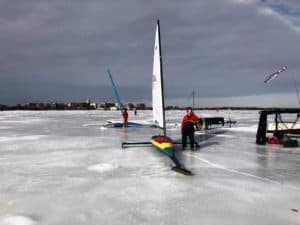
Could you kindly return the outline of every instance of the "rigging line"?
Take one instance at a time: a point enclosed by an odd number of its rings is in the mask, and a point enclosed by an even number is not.
[[[259,180],[268,182],[279,185],[283,185],[286,187],[297,190],[300,190],[300,188],[295,186],[283,184],[282,182],[272,179],[264,177],[258,176],[248,173],[233,169],[228,168],[222,165],[214,163],[210,161],[198,156],[194,154],[183,153],[183,155],[195,158],[211,166],[219,169],[224,170],[228,172],[234,173],[245,176],[251,177]]]
[[[277,181],[272,179],[267,178],[254,175],[249,173],[243,172],[236,170],[228,168],[225,167],[225,166],[218,164],[212,162],[196,155],[189,154],[187,153],[183,153],[183,155],[184,155],[195,158],[211,166],[219,169],[224,170],[228,172],[235,173],[242,175],[252,177],[261,180],[270,182],[275,184],[279,184],[281,183]]]

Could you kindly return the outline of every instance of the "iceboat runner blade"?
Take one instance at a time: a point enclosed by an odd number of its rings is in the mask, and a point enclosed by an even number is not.
[[[175,164],[174,168],[173,166],[172,169],[173,171],[186,175],[192,175],[192,172],[189,170],[183,167],[181,163],[179,161],[174,155],[172,158],[171,156],[171,159]]]
[[[177,166],[173,166],[175,167],[172,167],[172,170],[176,172],[181,173],[181,174],[190,176],[193,175],[191,171],[186,169],[182,167]]]

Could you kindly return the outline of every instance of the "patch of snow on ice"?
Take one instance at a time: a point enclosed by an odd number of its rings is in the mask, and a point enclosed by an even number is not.
[[[219,134],[215,136],[220,137],[231,138],[235,138],[234,137],[233,135]]]
[[[89,166],[88,169],[90,171],[100,172],[101,173],[111,171],[118,168],[119,166],[116,164],[112,164],[105,163],[101,164],[97,164]]]
[[[18,141],[18,140],[22,141],[26,140],[24,141],[29,141],[38,140],[44,137],[46,135],[30,135],[26,136],[14,136],[0,137],[0,142],[14,141]]]
[[[11,127],[7,126],[0,126],[0,129],[11,129]]]
[[[3,220],[3,225],[33,225],[38,223],[31,218],[24,216],[10,216]]]
[[[95,127],[99,126],[99,123],[86,123],[88,124],[84,124],[81,126],[86,127]]]

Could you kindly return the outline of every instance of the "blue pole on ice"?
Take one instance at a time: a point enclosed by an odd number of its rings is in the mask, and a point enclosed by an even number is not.
[[[115,94],[117,101],[121,111],[123,111],[123,106],[122,106],[120,98],[115,84],[112,77],[110,70],[108,69],[107,71],[111,82],[112,84],[113,90]]]

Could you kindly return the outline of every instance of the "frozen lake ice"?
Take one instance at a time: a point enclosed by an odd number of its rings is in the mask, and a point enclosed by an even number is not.
[[[126,130],[118,128],[101,128],[107,119],[119,119],[121,113],[106,111],[8,111],[0,112],[0,225],[31,225],[35,224],[52,225],[87,225],[112,224],[116,225],[131,224],[162,224],[182,225],[187,224],[220,224],[224,225],[241,224],[300,224],[300,186],[300,148],[283,148],[279,146],[258,146],[254,143],[259,116],[257,111],[195,111],[199,116],[223,116],[238,121],[234,127],[216,130],[196,137],[202,147],[197,151],[184,150],[181,157],[186,167],[193,172],[194,176],[185,176],[171,171],[171,161],[165,156],[151,147],[128,148],[123,150],[121,146],[122,141],[149,141],[151,136],[162,132],[158,129],[146,127],[130,128]],[[180,138],[179,124],[184,111],[166,111],[168,136],[176,140]],[[129,111],[129,120],[151,121],[152,111],[139,111],[136,117]]]

